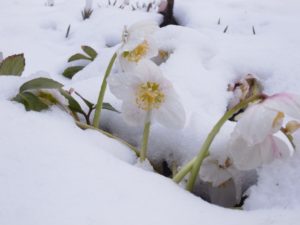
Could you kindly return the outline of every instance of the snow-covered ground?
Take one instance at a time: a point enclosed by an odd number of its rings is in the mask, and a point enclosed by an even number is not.
[[[161,14],[108,7],[100,1],[94,1],[94,11],[90,19],[82,21],[81,12],[85,4],[85,0],[56,0],[54,7],[47,7],[44,0],[0,0],[0,51],[6,56],[24,52],[26,59],[26,68],[21,78],[0,76],[0,225],[59,224],[65,225],[88,224],[197,224],[203,223],[209,225],[300,224],[300,156],[298,152],[291,159],[275,162],[258,170],[258,183],[249,189],[249,196],[244,205],[245,210],[227,209],[210,204],[187,192],[170,180],[150,171],[146,171],[136,167],[136,156],[125,146],[95,131],[78,129],[70,116],[55,107],[43,112],[25,112],[23,105],[9,100],[17,94],[19,86],[26,80],[38,74],[51,77],[76,90],[91,101],[96,102],[102,77],[107,65],[119,42],[124,25],[130,25],[141,20],[149,19],[162,22]],[[183,164],[196,155],[207,134],[226,109],[230,94],[226,90],[228,84],[249,73],[256,75],[261,81],[267,94],[287,91],[299,94],[300,58],[300,31],[298,33],[300,4],[297,0],[175,0],[175,17],[182,26],[169,26],[161,29],[155,34],[160,47],[172,52],[168,60],[160,66],[166,76],[174,85],[186,110],[187,120],[185,129],[173,131],[155,123],[151,131],[149,156],[152,161],[169,160]],[[119,114],[104,111],[102,127],[134,145],[139,145],[142,135],[142,127],[138,128],[127,126]],[[90,45],[98,51],[98,57],[70,81],[60,74],[66,69],[68,56],[80,51],[80,45]],[[233,125],[228,123],[222,130],[213,146],[213,151],[222,150],[226,145]],[[108,91],[104,99],[120,110],[121,102]],[[71,25],[70,36],[65,38],[66,30]]]

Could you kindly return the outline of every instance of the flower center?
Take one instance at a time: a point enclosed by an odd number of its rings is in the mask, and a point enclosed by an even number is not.
[[[149,49],[149,45],[147,41],[143,41],[143,42],[136,47],[136,48],[131,51],[125,52],[123,53],[123,57],[127,59],[127,60],[132,62],[136,62],[140,61],[142,57],[144,57],[147,53]]]
[[[159,108],[162,103],[163,103],[165,99],[165,95],[164,94],[161,90],[159,84],[154,82],[148,82],[140,85],[139,86],[137,90],[136,97],[136,102],[139,108],[144,110],[147,111],[151,110],[155,108]]]

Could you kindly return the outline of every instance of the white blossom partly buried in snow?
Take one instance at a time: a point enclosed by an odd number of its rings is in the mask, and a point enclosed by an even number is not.
[[[153,21],[142,21],[132,25],[132,26],[128,28],[125,26],[122,37],[123,44],[119,50],[119,60],[123,71],[129,71],[133,69],[140,60],[145,59],[149,59],[158,55],[158,48],[156,42],[152,36],[154,32],[158,29],[158,25]]]
[[[221,185],[231,179],[235,177],[235,176],[238,172],[229,158],[222,157],[214,155],[212,157],[212,155],[205,158],[201,166],[200,173],[200,177],[202,181],[208,182],[212,184],[212,186],[217,187]]]
[[[235,186],[235,192],[237,202],[239,202],[241,198],[242,190],[242,172],[237,169],[233,164],[232,160],[225,154],[223,155],[218,154],[216,155],[211,155],[205,158],[201,166],[200,173],[200,177],[202,181],[211,183],[213,187],[220,187],[230,180],[232,180]]]
[[[133,71],[126,73],[122,73],[111,75],[108,80],[110,89],[115,96],[123,101],[122,108],[122,114],[124,118],[129,124],[136,125],[140,125],[145,123],[146,116],[150,111],[151,119],[155,120],[165,126],[172,128],[183,128],[185,121],[185,111],[179,100],[179,98],[175,91],[171,82],[165,79],[159,67],[149,60],[142,60],[135,68]]]
[[[236,167],[242,170],[247,170],[254,169],[263,164],[268,163],[277,158],[284,158],[290,156],[292,152],[284,141],[273,135],[281,129],[285,115],[285,114],[298,120],[300,120],[300,96],[284,93],[271,96],[267,98],[263,101],[257,104],[251,105],[245,112],[239,120],[232,134],[229,146],[232,158]]]

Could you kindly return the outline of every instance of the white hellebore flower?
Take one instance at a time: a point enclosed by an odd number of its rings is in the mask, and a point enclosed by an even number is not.
[[[215,156],[210,155],[203,160],[200,171],[200,177],[203,181],[211,183],[213,187],[217,187],[221,185],[229,180],[234,177],[237,172],[236,168],[234,168],[233,164],[229,158],[226,158],[222,159],[221,157]]]
[[[185,121],[185,112],[173,87],[170,81],[165,79],[159,67],[149,60],[142,60],[136,67],[134,70],[129,73],[121,73],[112,75],[107,79],[110,86],[110,89],[115,96],[123,101],[122,108],[122,114],[126,122],[132,125],[137,125],[144,124],[148,116],[150,115],[150,119],[154,119],[158,122],[167,127],[174,128],[183,128]]]
[[[233,164],[231,159],[225,155],[210,155],[203,160],[200,171],[200,178],[202,181],[211,183],[213,187],[220,187],[230,180],[232,179],[235,186],[236,196],[237,201],[238,203],[241,198],[242,188],[242,172],[236,169],[234,165]]]
[[[232,134],[229,147],[231,152],[231,156],[236,167],[241,170],[249,170],[254,169],[263,164],[272,162],[276,158],[284,158],[290,156],[292,152],[284,141],[273,135],[281,129],[285,115],[285,114],[298,120],[300,120],[300,96],[285,93],[281,93],[268,97],[260,103],[251,105],[247,109],[238,121],[236,126]]]
[[[153,21],[143,21],[136,23],[127,29],[127,27],[125,26],[122,37],[123,44],[119,50],[119,56],[120,54],[119,60],[123,71],[128,71],[132,70],[141,59],[149,59],[154,57],[158,55],[158,48],[156,42],[152,36],[154,32],[158,29],[158,25]]]

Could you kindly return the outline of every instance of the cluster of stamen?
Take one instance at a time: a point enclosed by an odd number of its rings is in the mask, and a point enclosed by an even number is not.
[[[158,83],[152,82],[148,82],[140,85],[137,90],[136,97],[136,102],[139,108],[145,110],[145,111],[149,111],[156,108],[156,109],[159,108],[164,101],[165,100],[165,96],[163,92],[160,89],[160,87]]]
[[[147,41],[144,41],[140,44],[134,49],[132,51],[128,51],[123,53],[123,57],[127,59],[129,61],[133,62],[137,62],[141,60],[147,53],[149,49],[149,45]]]

